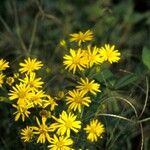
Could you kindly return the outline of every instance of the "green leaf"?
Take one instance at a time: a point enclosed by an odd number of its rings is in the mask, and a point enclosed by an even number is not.
[[[128,85],[134,82],[138,79],[138,76],[135,74],[130,74],[128,75],[127,75],[123,77],[117,81],[114,87],[116,88],[114,89],[119,89]]]
[[[142,53],[142,60],[145,66],[146,65],[148,68],[149,70],[150,68],[150,48],[146,47],[144,47]]]
[[[111,79],[109,78],[113,77],[113,73],[108,69],[106,69],[98,73],[94,76],[94,79],[98,80],[100,82],[104,82],[106,80]]]

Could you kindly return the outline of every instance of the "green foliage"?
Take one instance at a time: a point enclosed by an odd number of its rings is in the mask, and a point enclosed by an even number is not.
[[[148,47],[144,47],[142,53],[142,60],[145,65],[145,67],[146,65],[149,70],[150,68],[150,49]]]
[[[123,116],[132,120],[141,120],[149,117],[150,112],[149,101],[146,104],[145,110],[141,117],[136,117],[134,111],[131,105],[132,105],[136,108],[137,114],[141,113],[145,102],[144,101],[149,91],[149,86],[150,51],[149,45],[150,37],[149,35],[150,31],[150,12],[148,7],[150,6],[149,0],[94,0],[73,0],[69,1],[65,0],[59,0],[55,1],[51,0],[0,0],[0,58],[4,58],[10,62],[11,68],[6,74],[11,77],[13,71],[18,69],[18,63],[27,56],[37,57],[43,61],[45,66],[41,72],[43,79],[46,83],[45,88],[48,87],[48,92],[55,96],[58,91],[73,87],[76,79],[72,78],[67,79],[62,62],[62,56],[68,51],[67,46],[64,50],[59,44],[60,40],[68,37],[68,34],[78,31],[85,31],[89,29],[93,30],[96,38],[92,44],[101,45],[105,43],[110,43],[115,44],[122,54],[122,58],[119,64],[116,64],[112,66],[107,66],[107,69],[97,71],[94,69],[89,76],[91,76],[100,83],[105,92],[93,98],[96,102],[85,115],[85,122],[89,119],[87,118],[95,113],[109,113]],[[144,136],[143,138],[144,150],[149,150],[150,144],[150,135],[149,120],[143,123],[142,129],[140,128],[140,124],[135,125],[125,120],[108,116],[97,116],[104,122],[107,131],[104,139],[99,141],[97,145],[89,143],[86,145],[84,141],[77,139],[82,149],[88,148],[95,150],[103,149],[112,150],[125,150],[140,149],[141,145],[141,134],[143,129]],[[15,123],[12,109],[7,102],[6,94],[10,88],[6,87],[4,89],[0,89],[0,112],[1,118],[0,131],[1,135],[0,140],[0,150],[21,149],[32,149],[30,150],[47,149],[34,143],[35,144],[24,144],[20,139],[18,126],[22,126],[21,122]],[[148,81],[144,80],[148,77]],[[100,108],[97,110],[97,105]]]

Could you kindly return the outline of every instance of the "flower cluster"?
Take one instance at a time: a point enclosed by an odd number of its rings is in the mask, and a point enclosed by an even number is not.
[[[120,60],[120,52],[117,50],[116,50],[114,45],[105,44],[104,46],[100,47],[88,45],[81,45],[82,42],[91,41],[93,38],[93,34],[89,29],[87,32],[83,33],[81,32],[69,35],[73,38],[70,39],[70,41],[73,41],[78,42],[79,47],[76,49],[72,49],[71,47],[68,55],[67,53],[64,57],[64,64],[66,69],[73,72],[73,75],[77,70],[82,71],[88,68],[90,68],[94,66],[95,65],[99,65],[107,61],[112,64],[112,63],[117,62]]]
[[[69,47],[69,53],[64,55],[63,62],[65,69],[73,73],[72,75],[76,80],[73,87],[69,90],[67,89],[58,93],[58,97],[52,96],[46,92],[44,86],[44,82],[38,71],[43,67],[43,63],[36,58],[31,58],[29,57],[19,64],[20,67],[17,74],[14,74],[14,77],[8,77],[6,83],[11,86],[8,95],[15,113],[13,113],[15,121],[25,122],[26,126],[22,128],[20,132],[21,138],[24,142],[32,142],[36,141],[36,143],[46,144],[48,149],[53,150],[72,150],[76,137],[82,132],[87,141],[92,142],[98,141],[98,138],[102,138],[104,133],[106,132],[104,125],[100,122],[94,113],[88,120],[84,121],[84,115],[93,104],[96,99],[97,95],[102,91],[100,83],[95,80],[88,72],[94,68],[95,66],[99,66],[104,63],[107,62],[111,64],[119,61],[121,55],[119,51],[115,49],[114,45],[105,44],[105,45],[101,47],[93,46],[90,44],[86,44],[86,42],[91,42],[94,36],[92,31],[89,30],[84,33],[82,32],[70,34],[70,39],[68,41],[77,43],[76,48]],[[3,76],[2,71],[9,67],[8,62],[2,59],[0,61],[0,87],[3,83],[4,74]],[[67,48],[67,43],[64,39],[60,43],[62,47]],[[65,107],[61,107],[62,103],[65,104]]]

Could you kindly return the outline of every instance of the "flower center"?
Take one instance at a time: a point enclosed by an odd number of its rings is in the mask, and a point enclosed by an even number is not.
[[[71,121],[67,121],[65,124],[65,125],[67,128],[71,128],[72,126],[72,122]]]
[[[26,92],[24,91],[20,92],[19,91],[18,96],[21,100],[22,99],[26,97]]]
[[[57,147],[58,149],[63,147],[64,146],[64,142],[62,141],[58,141],[57,143]]]

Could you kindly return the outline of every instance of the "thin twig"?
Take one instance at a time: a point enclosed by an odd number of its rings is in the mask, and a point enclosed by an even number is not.
[[[16,4],[14,1],[13,3],[15,16],[15,22],[17,30],[18,31],[16,31],[20,42],[21,46],[24,51],[27,56],[28,54],[28,52],[24,42],[21,35],[20,30],[19,22],[18,17],[16,6]]]
[[[140,123],[148,121],[150,121],[150,117],[148,118],[147,118],[137,121]]]
[[[56,17],[52,15],[45,12],[42,8],[38,0],[35,1],[42,16],[48,18],[48,19],[52,19],[53,20],[59,24],[62,24],[60,20],[61,19],[59,19]]]
[[[110,97],[112,98],[108,98],[101,102],[101,104],[107,101],[109,101],[113,99],[114,98],[117,100],[121,100],[125,102],[131,106],[134,111],[136,117],[138,117],[137,111],[133,104],[131,102],[124,98],[120,97]]]
[[[28,49],[29,55],[31,52],[31,51],[35,37],[36,30],[37,28],[37,24],[38,18],[40,15],[40,13],[38,13],[35,18],[34,21],[34,23],[32,33],[30,44]]]
[[[143,150],[144,140],[144,136],[142,123],[140,123],[141,135],[141,148],[139,149]]]
[[[148,78],[147,76],[146,79],[146,94],[145,101],[141,114],[140,113],[139,118],[143,115],[144,111],[145,111],[148,100],[149,87]]]
[[[110,114],[101,113],[97,115],[101,116],[105,116],[112,117],[124,120],[130,122],[134,123],[136,122],[132,120],[125,117],[119,115],[111,114]]]

